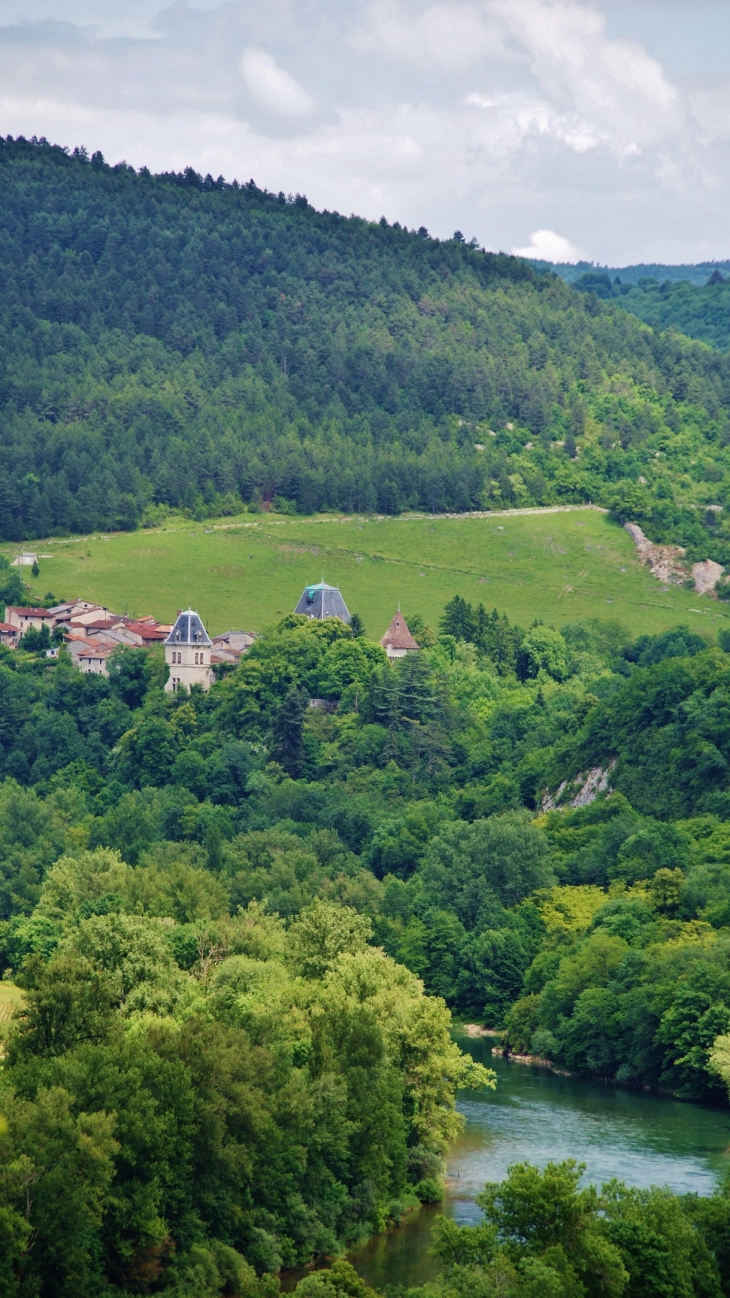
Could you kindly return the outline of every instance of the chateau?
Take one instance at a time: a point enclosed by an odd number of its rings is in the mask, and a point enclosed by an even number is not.
[[[57,657],[60,644],[82,673],[108,675],[108,660],[115,651],[124,648],[151,648],[162,641],[169,674],[165,687],[166,692],[189,691],[193,685],[209,691],[215,677],[233,669],[258,637],[254,633],[234,629],[210,637],[198,612],[190,608],[179,612],[174,625],[163,625],[150,615],[135,618],[114,613],[102,606],[79,599],[52,607],[6,606],[6,622],[0,622],[0,644],[13,648],[23,648],[22,638],[29,632],[49,631],[55,637],[45,655],[50,658]],[[349,626],[352,619],[339,588],[323,581],[306,586],[293,612],[317,620],[334,618]],[[419,647],[399,609],[379,642],[391,660],[418,653]]]
[[[190,609],[180,613],[165,642],[165,658],[171,672],[165,686],[166,692],[175,692],[182,686],[189,690],[192,685],[199,685],[207,691],[212,683],[211,662],[212,643],[197,612]]]

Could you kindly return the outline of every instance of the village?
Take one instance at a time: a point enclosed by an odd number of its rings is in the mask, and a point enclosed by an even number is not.
[[[108,676],[108,661],[115,651],[131,648],[149,649],[162,644],[169,673],[165,686],[167,692],[188,691],[193,685],[208,691],[215,679],[233,669],[258,637],[255,633],[243,630],[229,630],[210,637],[197,610],[180,610],[174,623],[161,623],[152,615],[137,617],[114,613],[109,608],[80,599],[59,603],[51,607],[8,605],[0,629],[0,643],[10,649],[31,648],[53,659],[64,649],[80,672]],[[352,618],[339,588],[322,581],[305,588],[293,613],[315,620],[334,618],[349,626]],[[391,660],[419,652],[419,647],[399,609],[379,642]]]

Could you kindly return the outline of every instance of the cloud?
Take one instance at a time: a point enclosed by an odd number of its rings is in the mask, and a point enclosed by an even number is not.
[[[288,118],[301,118],[311,116],[315,111],[314,101],[305,89],[291,76],[279,67],[271,55],[261,50],[247,49],[241,57],[240,67],[249,90],[256,100],[264,107],[278,115]]]
[[[488,11],[503,24],[506,40],[510,40],[554,110],[570,114],[609,149],[620,156],[628,156],[681,130],[685,118],[680,97],[659,63],[634,41],[608,38],[606,16],[593,5],[574,0],[489,0]]]
[[[470,108],[481,109],[486,113],[492,138],[492,149],[495,154],[499,137],[507,147],[507,151],[513,155],[531,137],[548,137],[579,154],[595,148],[601,143],[601,137],[589,122],[583,121],[575,114],[557,112],[545,100],[520,94],[489,96],[471,92],[463,102]]]
[[[162,170],[187,166],[289,192],[302,191],[317,205],[392,220],[447,236],[457,227],[494,250],[528,242],[527,256],[575,256],[583,246],[602,261],[698,260],[730,254],[730,90],[724,65],[712,76],[683,75],[683,66],[702,67],[703,50],[717,43],[716,0],[695,0],[691,19],[656,28],[636,0],[363,0],[344,6],[341,0],[105,0],[100,20],[98,0],[0,0],[0,130],[101,150],[109,158]],[[570,231],[570,249],[542,245],[526,231]]]
[[[532,233],[529,237],[529,244],[525,247],[512,249],[513,254],[520,257],[543,260],[558,263],[573,263],[587,259],[585,253],[566,238],[551,230],[541,229]]]
[[[367,23],[355,33],[351,42],[354,48],[378,52],[421,68],[435,69],[441,72],[459,72],[488,57],[508,58],[508,54],[503,42],[499,23],[494,21],[481,5],[460,3],[434,4],[416,14],[391,0],[375,0],[368,13]]]
[[[543,119],[543,134],[560,140],[576,152],[599,146],[626,160],[682,131],[687,115],[679,94],[662,67],[637,41],[608,36],[606,15],[586,0],[482,0],[478,3],[427,4],[415,10],[401,0],[375,0],[368,11],[367,26],[358,31],[354,44],[406,65],[468,75],[473,83],[466,101],[473,103],[496,94],[515,93],[514,81],[521,81],[519,93],[533,102],[533,120]]]

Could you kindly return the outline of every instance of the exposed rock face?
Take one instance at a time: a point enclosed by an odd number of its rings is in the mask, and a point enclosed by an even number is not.
[[[693,564],[692,573],[695,583],[696,592],[700,595],[713,592],[716,584],[724,571],[722,566],[713,560],[707,560],[701,563]]]
[[[634,541],[640,561],[649,567],[653,575],[666,584],[682,584],[689,575],[688,569],[680,561],[685,552],[684,547],[654,544],[646,536],[637,524],[626,522],[625,528]]]
[[[637,524],[626,522],[624,526],[634,541],[640,561],[649,567],[653,575],[665,584],[682,584],[691,576],[694,580],[695,590],[698,595],[713,594],[716,583],[723,574],[723,566],[709,559],[693,565],[690,573],[688,567],[680,561],[685,552],[684,548],[678,546],[660,545],[651,542]]]
[[[598,795],[605,792],[609,787],[611,773],[616,764],[615,758],[605,768],[598,766],[580,774],[570,783],[570,791],[573,796],[563,801],[563,796],[569,788],[569,781],[563,781],[557,789],[554,797],[546,790],[541,801],[541,812],[556,810],[559,805],[575,808],[588,805],[594,801]]]

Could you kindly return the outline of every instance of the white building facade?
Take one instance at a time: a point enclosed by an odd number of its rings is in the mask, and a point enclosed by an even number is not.
[[[170,673],[164,689],[168,692],[176,692],[183,687],[188,691],[192,685],[198,685],[207,691],[212,684],[211,655],[212,643],[197,612],[189,609],[179,613],[176,621],[165,642],[165,657]]]

